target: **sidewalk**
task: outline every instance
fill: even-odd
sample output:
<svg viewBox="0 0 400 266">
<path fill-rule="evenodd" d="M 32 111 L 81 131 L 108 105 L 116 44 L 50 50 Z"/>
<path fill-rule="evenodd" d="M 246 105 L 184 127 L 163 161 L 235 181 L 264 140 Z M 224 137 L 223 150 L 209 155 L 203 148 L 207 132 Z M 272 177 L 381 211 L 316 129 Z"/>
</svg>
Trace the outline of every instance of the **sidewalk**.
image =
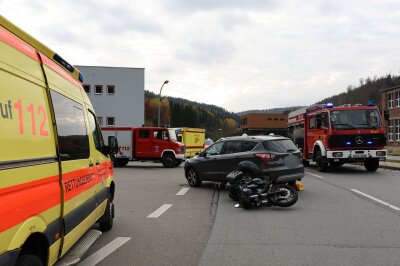
<svg viewBox="0 0 400 266">
<path fill-rule="evenodd" d="M 379 167 L 382 168 L 396 170 L 400 170 L 400 156 L 396 155 L 388 155 L 386 161 L 380 161 L 380 163 Z"/>
</svg>

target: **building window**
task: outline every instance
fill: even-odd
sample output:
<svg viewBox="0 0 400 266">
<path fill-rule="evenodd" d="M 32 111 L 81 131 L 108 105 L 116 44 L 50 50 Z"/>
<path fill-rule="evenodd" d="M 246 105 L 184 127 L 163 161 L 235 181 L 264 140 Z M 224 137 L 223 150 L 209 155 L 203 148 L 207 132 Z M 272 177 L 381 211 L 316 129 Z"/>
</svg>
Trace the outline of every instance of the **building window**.
<svg viewBox="0 0 400 266">
<path fill-rule="evenodd" d="M 271 121 L 272 121 L 272 118 L 269 118 L 266 120 Z"/>
<path fill-rule="evenodd" d="M 86 93 L 89 94 L 90 94 L 90 85 L 86 84 L 84 84 L 83 87 Z"/>
<path fill-rule="evenodd" d="M 400 91 L 396 91 L 398 92 L 395 92 L 395 95 L 396 107 L 400 107 Z"/>
<path fill-rule="evenodd" d="M 388 104 L 388 108 L 393 108 L 394 106 L 394 98 L 393 100 L 394 93 L 389 93 L 387 94 Z"/>
<path fill-rule="evenodd" d="M 95 94 L 102 94 L 103 92 L 103 86 L 101 85 L 95 85 Z"/>
<path fill-rule="evenodd" d="M 393 120 L 389 120 L 388 123 L 388 141 L 393 141 Z"/>
<path fill-rule="evenodd" d="M 400 119 L 396 119 L 395 121 L 396 129 L 396 141 L 400 141 Z"/>
<path fill-rule="evenodd" d="M 243 118 L 242 120 L 241 118 L 241 125 L 247 125 L 247 118 Z"/>
<path fill-rule="evenodd" d="M 107 122 L 107 126 L 115 126 L 115 117 L 107 117 L 106 120 Z"/>
<path fill-rule="evenodd" d="M 103 117 L 99 116 L 98 115 L 97 119 L 99 126 L 103 126 Z"/>
<path fill-rule="evenodd" d="M 280 118 L 280 121 L 285 121 L 285 119 L 284 118 Z"/>
<path fill-rule="evenodd" d="M 274 118 L 274 121 L 278 121 L 278 118 Z"/>
<path fill-rule="evenodd" d="M 107 85 L 107 94 L 109 94 L 114 95 L 115 93 L 115 86 L 113 85 Z"/>
</svg>

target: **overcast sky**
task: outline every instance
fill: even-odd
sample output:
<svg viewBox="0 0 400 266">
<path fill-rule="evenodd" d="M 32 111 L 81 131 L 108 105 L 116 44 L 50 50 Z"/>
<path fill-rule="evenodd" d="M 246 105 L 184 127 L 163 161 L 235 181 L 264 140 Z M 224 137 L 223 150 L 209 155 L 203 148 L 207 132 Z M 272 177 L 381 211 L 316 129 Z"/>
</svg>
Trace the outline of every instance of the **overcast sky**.
<svg viewBox="0 0 400 266">
<path fill-rule="evenodd" d="M 348 85 L 358 86 L 360 78 L 379 76 L 390 74 L 398 75 L 400 71 L 400 0 L 311 0 L 307 1 L 287 0 L 139 0 L 46 0 L 0 0 L 0 13 L 54 50 L 73 65 L 117 66 L 145 68 L 145 89 L 157 93 L 165 79 L 171 81 L 163 89 L 163 95 L 185 98 L 194 101 L 217 105 L 234 112 L 252 109 L 261 109 L 311 104 L 329 96 L 345 91 Z"/>
</svg>

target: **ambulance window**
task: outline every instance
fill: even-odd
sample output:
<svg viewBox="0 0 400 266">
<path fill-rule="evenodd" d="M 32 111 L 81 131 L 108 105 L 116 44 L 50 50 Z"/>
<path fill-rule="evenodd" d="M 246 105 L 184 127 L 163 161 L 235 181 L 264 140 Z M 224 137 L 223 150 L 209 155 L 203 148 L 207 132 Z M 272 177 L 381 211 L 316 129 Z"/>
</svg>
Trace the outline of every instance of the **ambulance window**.
<svg viewBox="0 0 400 266">
<path fill-rule="evenodd" d="M 57 129 L 59 150 L 61 161 L 89 158 L 89 143 L 85 121 L 83 109 L 82 105 L 54 91 L 51 91 L 51 95 L 55 114 Z"/>
<path fill-rule="evenodd" d="M 90 131 L 93 137 L 95 146 L 97 150 L 101 151 L 101 149 L 103 145 L 103 141 L 101 131 L 100 131 L 98 126 L 96 123 L 96 119 L 94 114 L 89 111 L 88 113 L 89 121 Z"/>
</svg>

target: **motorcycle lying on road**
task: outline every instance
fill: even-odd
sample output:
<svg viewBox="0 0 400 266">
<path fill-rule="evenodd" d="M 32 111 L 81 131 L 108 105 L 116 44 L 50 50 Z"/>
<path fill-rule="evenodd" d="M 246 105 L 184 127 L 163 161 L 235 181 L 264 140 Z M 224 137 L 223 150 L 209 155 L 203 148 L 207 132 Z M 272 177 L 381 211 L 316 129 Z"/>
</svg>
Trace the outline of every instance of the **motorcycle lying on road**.
<svg viewBox="0 0 400 266">
<path fill-rule="evenodd" d="M 255 178 L 241 171 L 233 171 L 227 175 L 227 181 L 226 188 L 229 194 L 229 197 L 240 203 L 235 205 L 235 207 L 241 206 L 246 209 L 253 207 L 268 206 L 289 207 L 295 204 L 298 198 L 298 193 L 294 187 L 285 183 L 280 183 L 273 179 L 264 177 L 260 178 L 259 177 Z"/>
</svg>

